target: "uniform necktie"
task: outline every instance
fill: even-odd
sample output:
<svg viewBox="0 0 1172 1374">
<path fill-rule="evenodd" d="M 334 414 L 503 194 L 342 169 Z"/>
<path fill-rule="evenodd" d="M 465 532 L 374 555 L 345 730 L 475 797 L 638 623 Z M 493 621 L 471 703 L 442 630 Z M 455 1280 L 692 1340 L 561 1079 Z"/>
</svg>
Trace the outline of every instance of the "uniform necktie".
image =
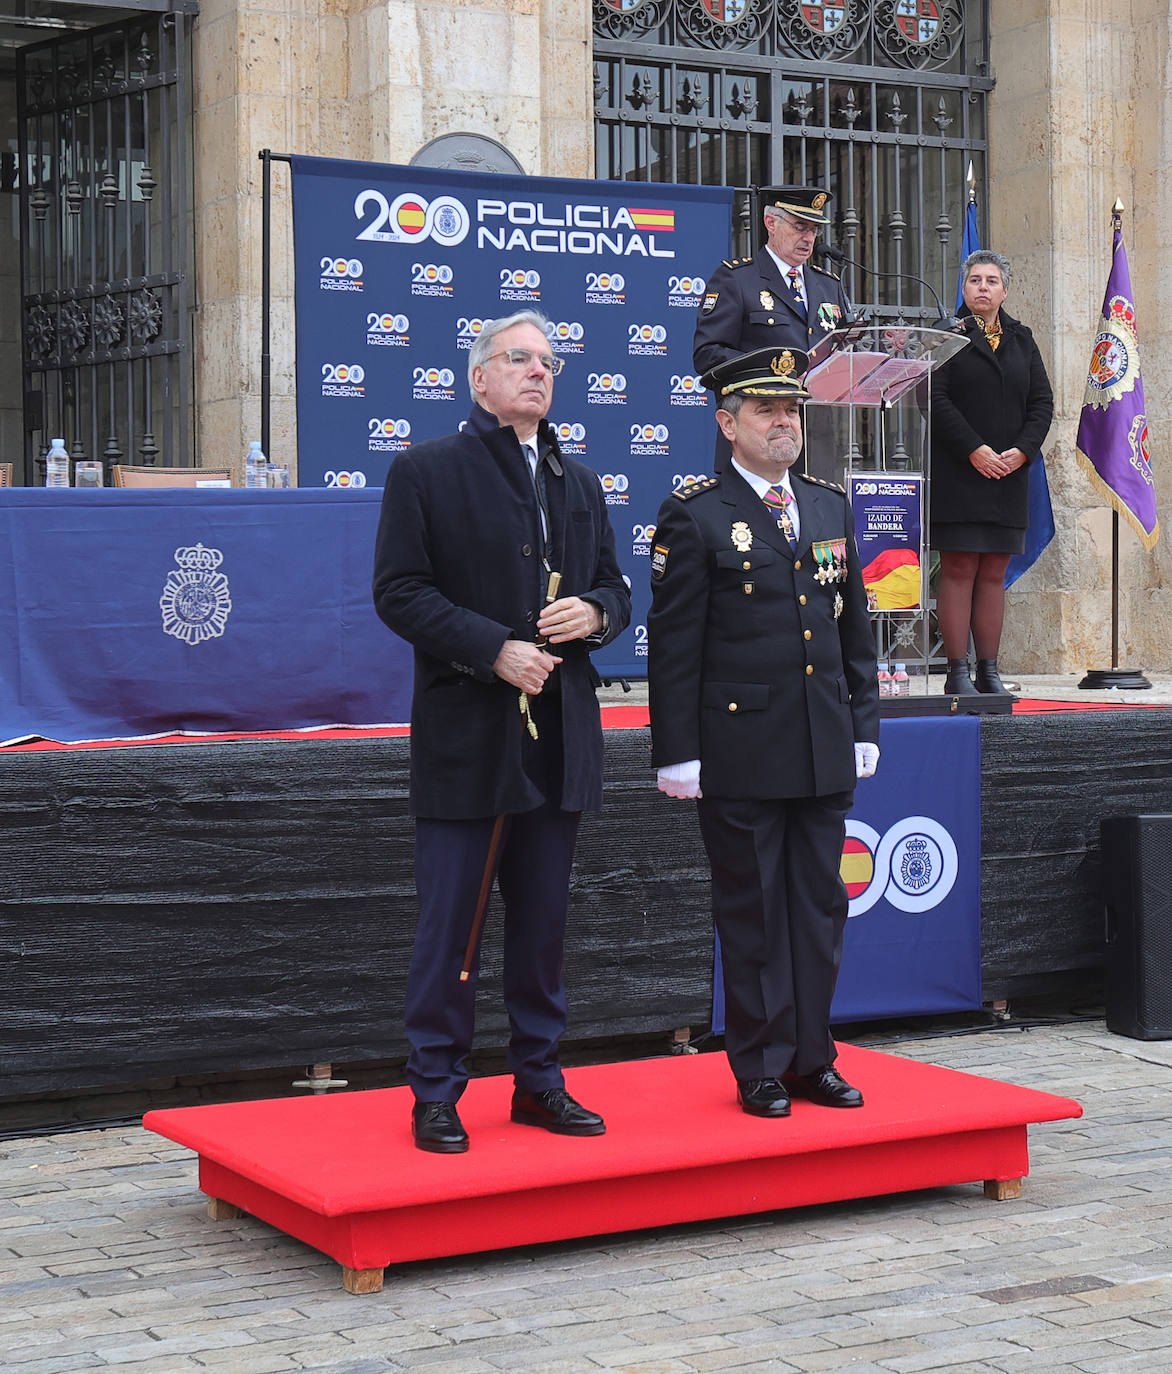
<svg viewBox="0 0 1172 1374">
<path fill-rule="evenodd" d="M 787 274 L 794 301 L 801 311 L 805 314 L 805 300 L 802 288 L 802 281 L 796 266 L 792 266 Z"/>
<path fill-rule="evenodd" d="M 782 485 L 769 486 L 761 499 L 774 515 L 791 548 L 796 549 L 797 537 L 790 511 L 793 498 L 790 492 Z"/>
</svg>

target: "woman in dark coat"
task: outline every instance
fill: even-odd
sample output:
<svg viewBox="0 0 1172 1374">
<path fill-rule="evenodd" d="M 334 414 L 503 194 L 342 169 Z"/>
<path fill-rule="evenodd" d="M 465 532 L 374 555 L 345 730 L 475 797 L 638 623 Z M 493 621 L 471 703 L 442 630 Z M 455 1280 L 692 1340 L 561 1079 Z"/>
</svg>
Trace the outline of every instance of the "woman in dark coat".
<svg viewBox="0 0 1172 1374">
<path fill-rule="evenodd" d="M 1004 610 L 1004 579 L 1010 556 L 1024 551 L 1028 514 L 1028 463 L 1041 460 L 1039 450 L 1052 421 L 1054 401 L 1044 365 L 1030 330 L 1000 309 L 1009 291 L 1010 262 L 997 253 L 978 249 L 962 265 L 964 316 L 971 316 L 970 345 L 936 371 L 932 387 L 931 545 L 940 554 L 937 617 L 948 662 L 946 693 L 1005 692 L 996 667 Z M 971 629 L 977 660 L 974 684 L 967 656 Z"/>
</svg>

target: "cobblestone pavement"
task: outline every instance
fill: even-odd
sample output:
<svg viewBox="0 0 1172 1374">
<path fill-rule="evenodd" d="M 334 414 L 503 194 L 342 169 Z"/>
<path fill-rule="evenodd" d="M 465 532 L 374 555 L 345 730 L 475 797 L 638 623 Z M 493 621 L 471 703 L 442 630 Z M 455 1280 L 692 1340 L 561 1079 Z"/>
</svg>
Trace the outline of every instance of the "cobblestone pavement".
<svg viewBox="0 0 1172 1374">
<path fill-rule="evenodd" d="M 1031 1127 L 1031 1173 L 1018 1200 L 989 1202 L 979 1184 L 411 1265 L 389 1271 L 383 1293 L 362 1297 L 346 1295 L 335 1263 L 251 1218 L 216 1223 L 206 1218 L 191 1154 L 137 1127 L 0 1142 L 0 1367 L 15 1374 L 59 1374 L 111 1368 L 137 1374 L 327 1370 L 342 1374 L 413 1370 L 437 1374 L 736 1371 L 751 1374 L 850 1370 L 854 1374 L 1086 1371 L 1091 1374 L 1157 1374 L 1172 1370 L 1172 1123 L 1172 1043 L 1147 1044 L 1111 1036 L 1098 1020 L 914 1039 L 871 1034 L 865 1044 L 1075 1097 L 1086 1108 L 1084 1119 Z"/>
</svg>

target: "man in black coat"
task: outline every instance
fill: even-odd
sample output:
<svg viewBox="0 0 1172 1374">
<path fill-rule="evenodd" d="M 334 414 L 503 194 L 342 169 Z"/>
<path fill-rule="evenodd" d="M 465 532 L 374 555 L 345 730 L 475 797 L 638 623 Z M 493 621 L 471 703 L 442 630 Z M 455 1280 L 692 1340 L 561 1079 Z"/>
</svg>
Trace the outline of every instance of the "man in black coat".
<svg viewBox="0 0 1172 1374">
<path fill-rule="evenodd" d="M 420 1149 L 461 1153 L 469 1144 L 455 1105 L 466 1086 L 474 1026 L 475 974 L 461 982 L 461 963 L 498 816 L 505 816 L 495 875 L 504 905 L 504 993 L 510 1020 L 509 1064 L 516 1082 L 511 1119 L 564 1134 L 599 1135 L 605 1123 L 567 1094 L 557 1055 L 567 1016 L 562 964 L 570 872 L 581 810 L 601 807 L 602 733 L 589 652 L 622 632 L 630 617 L 630 598 L 615 556 L 614 539 L 598 477 L 589 467 L 561 455 L 547 416 L 561 360 L 553 357 L 540 315 L 527 311 L 485 325 L 469 356 L 469 386 L 476 404 L 462 433 L 420 444 L 397 457 L 388 473 L 377 540 L 373 586 L 377 614 L 415 649 L 410 803 L 416 819 L 415 870 L 421 909 L 406 991 L 407 1079 L 416 1096 L 412 1131 Z M 548 600 L 551 573 L 561 573 L 560 592 Z"/>
<path fill-rule="evenodd" d="M 765 349 L 714 368 L 703 380 L 721 397 L 717 418 L 733 458 L 721 476 L 702 479 L 673 493 L 661 506 L 652 549 L 653 604 L 648 620 L 651 727 L 660 790 L 675 798 L 697 798 L 701 832 L 711 867 L 714 917 L 721 941 L 726 1001 L 726 1047 L 744 1111 L 766 1117 L 790 1114 L 789 1086 L 824 1106 L 859 1107 L 863 1097 L 833 1069 L 836 1051 L 828 1023 L 848 905 L 839 867 L 856 776 L 871 776 L 877 763 L 879 718 L 874 640 L 856 551 L 850 507 L 841 488 L 789 472 L 800 451 L 803 352 Z"/>
<path fill-rule="evenodd" d="M 837 327 L 850 308 L 840 279 L 811 261 L 820 231 L 831 222 L 826 210 L 831 194 L 818 187 L 783 186 L 769 190 L 763 216 L 768 241 L 753 257 L 723 261 L 710 275 L 695 325 L 693 361 L 697 372 L 703 374 L 731 359 L 765 347 L 809 350 Z M 725 466 L 728 453 L 727 440 L 718 432 L 714 462 L 717 472 Z M 817 441 L 829 441 L 831 425 L 821 425 Z M 825 454 L 827 469 L 834 469 L 835 455 Z"/>
</svg>

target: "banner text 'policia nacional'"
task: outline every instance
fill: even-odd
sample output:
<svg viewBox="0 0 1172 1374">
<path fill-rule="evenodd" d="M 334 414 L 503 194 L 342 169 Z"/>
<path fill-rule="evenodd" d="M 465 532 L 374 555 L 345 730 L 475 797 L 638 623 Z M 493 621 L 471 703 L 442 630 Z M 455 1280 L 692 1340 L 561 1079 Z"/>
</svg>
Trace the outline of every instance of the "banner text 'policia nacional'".
<svg viewBox="0 0 1172 1374">
<path fill-rule="evenodd" d="M 728 251 L 732 192 L 722 188 L 525 178 L 295 157 L 293 164 L 299 460 L 300 485 L 380 485 L 395 454 L 420 441 L 455 431 L 470 409 L 466 356 L 486 321 L 532 307 L 548 317 L 551 348 L 565 360 L 549 417 L 564 451 L 591 465 L 599 474 L 634 601 L 632 627 L 595 660 L 603 675 L 641 675 L 645 670 L 648 560 L 658 507 L 666 493 L 709 470 L 715 423 L 709 398 L 691 370 L 692 332 L 707 270 Z"/>
</svg>

